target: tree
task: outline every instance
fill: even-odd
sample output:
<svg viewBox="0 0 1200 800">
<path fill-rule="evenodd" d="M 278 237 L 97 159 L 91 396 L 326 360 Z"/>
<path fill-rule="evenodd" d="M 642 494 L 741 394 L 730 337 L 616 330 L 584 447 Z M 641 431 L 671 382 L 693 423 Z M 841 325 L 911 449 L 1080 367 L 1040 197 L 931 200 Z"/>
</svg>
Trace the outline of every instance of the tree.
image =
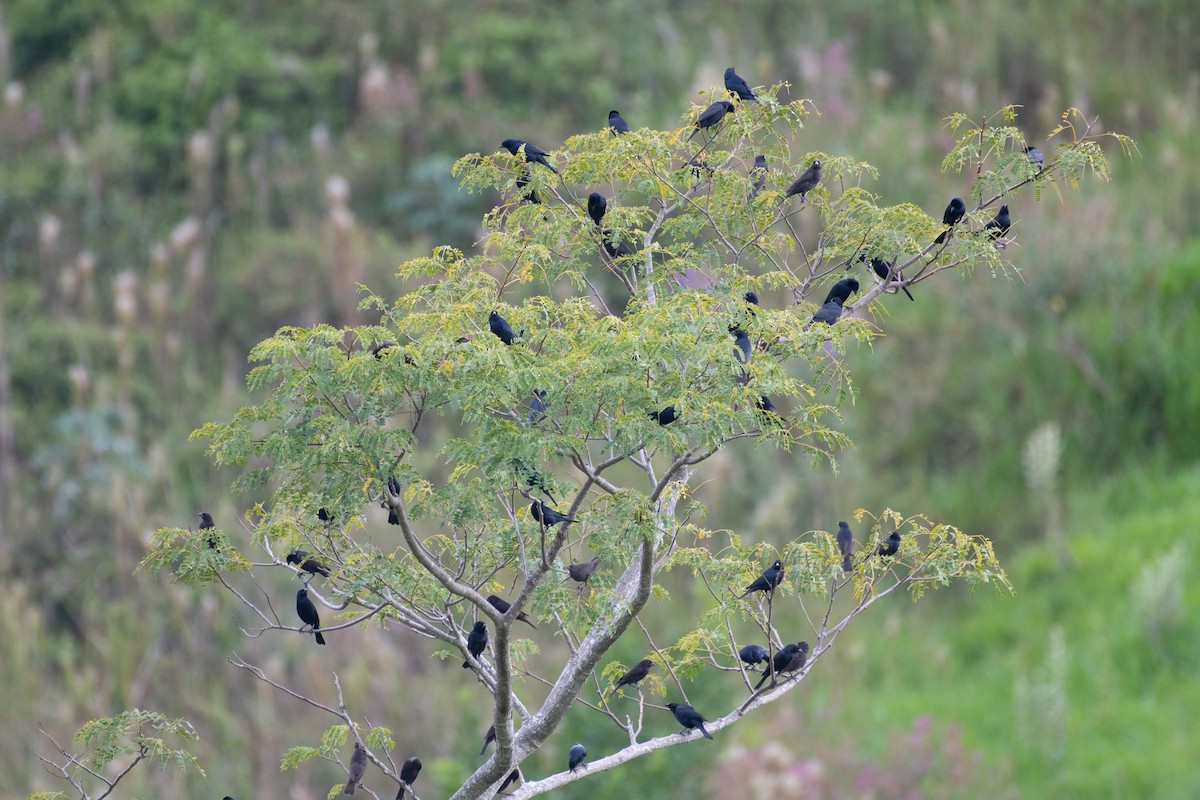
<svg viewBox="0 0 1200 800">
<path fill-rule="evenodd" d="M 533 149 L 463 157 L 454 170 L 469 190 L 501 192 L 474 256 L 445 246 L 399 267 L 397 300 L 369 292 L 363 306 L 381 313 L 378 326 L 285 328 L 255 348 L 249 386 L 267 396 L 229 421 L 200 428 L 216 463 L 249 466 L 239 483 L 271 494 L 248 515 L 253 544 L 268 560 L 254 565 L 223 531 L 160 530 L 144 566 L 195 586 L 219 582 L 258 620 L 248 634 L 309 629 L 238 588 L 243 572 L 292 568 L 285 556 L 301 548 L 333 572 L 324 585 L 307 584 L 331 639 L 343 628 L 386 620 L 442 645 L 446 658 L 463 661 L 492 699 L 496 749 L 452 797 L 490 797 L 509 773 L 548 739 L 576 703 L 628 732 L 629 745 L 580 769 L 522 784 L 515 797 L 530 797 L 688 739 L 661 710 L 666 736 L 643 739 L 646 699 L 639 690 L 637 717 L 614 708 L 607 689 L 629 665 L 601 662 L 652 597 L 668 597 L 660 578 L 671 569 L 690 570 L 713 600 L 695 629 L 667 646 L 645 631 L 669 700 L 688 702 L 683 681 L 707 670 L 738 672 L 749 696 L 722 709 L 702 708 L 714 733 L 793 690 L 858 614 L 904 587 L 915 597 L 954 580 L 1008 586 L 989 540 L 916 515 L 860 509 L 849 572 L 834 536 L 818 530 L 778 548 L 743 540 L 733 519 L 705 528 L 693 484 L 711 455 L 747 440 L 801 452 L 818 467 L 849 442 L 836 426 L 854 387 L 839 353 L 877 334 L 869 313 L 880 298 L 952 270 L 1011 270 L 1005 250 L 1023 224 L 994 236 L 986 226 L 998 204 L 1025 188 L 1075 186 L 1086 171 L 1107 177 L 1105 155 L 1080 114 L 1070 110 L 1050 137 L 1062 139 L 1041 171 L 1025 154 L 1013 107 L 977 124 L 959 115 L 948 122 L 960 136 L 944 167 L 972 173 L 966 218 L 938 243 L 943 226 L 914 203 L 883 207 L 866 187 L 875 170 L 849 156 L 793 150 L 810 106 L 778 102 L 779 84 L 688 141 L 700 105 L 686 112 L 683 129 L 610 135 L 608 128 L 572 137 L 550 155 L 558 172 L 527 160 Z M 390 732 L 338 694 L 337 708 L 300 695 L 235 656 L 231 663 L 337 718 L 317 747 L 295 748 L 283 758 L 286 767 L 316 756 L 336 761 L 350 736 L 366 747 L 371 768 L 366 782 L 399 781 Z M 775 606 L 820 597 L 808 662 L 796 672 L 767 676 L 759 690 L 736 654 L 745 642 L 764 641 L 771 657 L 788 643 L 771 622 Z M 535 679 L 549 688 L 539 706 L 515 679 L 534 649 L 513 624 L 527 612 L 555 625 L 570 655 L 559 675 Z M 849 273 L 865 287 L 832 325 L 811 320 L 828 283 Z M 586 585 L 565 580 L 569 554 L 588 552 L 601 560 Z M 385 511 L 403 541 L 389 551 L 365 542 L 364 527 L 381 525 Z M 815 159 L 824 165 L 820 184 L 796 198 L 785 190 Z M 785 570 L 777 589 L 740 595 L 777 558 Z M 468 651 L 469 631 L 479 621 L 489 630 L 488 647 L 477 657 Z M 603 187 L 607 213 L 589 215 L 583 187 Z M 516 587 L 505 612 L 488 601 L 511 582 Z M 770 169 L 760 189 L 752 164 L 761 153 Z M 902 535 L 895 555 L 881 554 L 891 529 Z M 492 311 L 508 322 L 512 334 L 488 323 Z M 746 292 L 771 293 L 761 305 L 746 300 Z M 599 694 L 593 702 L 581 695 L 588 682 Z"/>
<path fill-rule="evenodd" d="M 110 717 L 90 721 L 77 732 L 73 739 L 85 749 L 77 753 L 70 752 L 56 741 L 51 734 L 39 726 L 39 730 L 52 745 L 62 762 L 39 756 L 49 773 L 70 782 L 80 800 L 99 800 L 110 796 L 120 782 L 140 763 L 146 760 L 175 764 L 178 769 L 194 768 L 203 774 L 195 758 L 186 749 L 169 747 L 168 739 L 176 738 L 187 744 L 197 740 L 196 732 L 186 720 L 168 718 L 156 712 L 135 709 Z M 61 792 L 31 794 L 29 800 L 52 800 L 68 796 Z"/>
</svg>

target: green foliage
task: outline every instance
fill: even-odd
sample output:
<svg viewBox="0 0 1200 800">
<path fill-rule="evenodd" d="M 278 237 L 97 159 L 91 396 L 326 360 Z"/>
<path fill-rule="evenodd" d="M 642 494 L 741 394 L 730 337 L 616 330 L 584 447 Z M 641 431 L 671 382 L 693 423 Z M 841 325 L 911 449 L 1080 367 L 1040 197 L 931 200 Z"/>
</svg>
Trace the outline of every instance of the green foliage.
<svg viewBox="0 0 1200 800">
<path fill-rule="evenodd" d="M 84 749 L 75 753 L 67 753 L 51 739 L 63 760 L 59 764 L 53 759 L 43 759 L 54 774 L 59 774 L 82 791 L 84 786 L 102 781 L 106 785 L 97 788 L 107 794 L 142 760 L 156 762 L 163 768 L 173 764 L 177 770 L 194 769 L 201 777 L 205 774 L 197 759 L 186 747 L 196 743 L 199 736 L 187 720 L 169 718 L 156 712 L 134 709 L 109 717 L 94 719 L 85 724 L 74 736 L 74 742 Z M 29 799 L 65 797 L 61 792 L 31 794 Z M 174 740 L 179 740 L 185 747 L 179 748 Z"/>
</svg>

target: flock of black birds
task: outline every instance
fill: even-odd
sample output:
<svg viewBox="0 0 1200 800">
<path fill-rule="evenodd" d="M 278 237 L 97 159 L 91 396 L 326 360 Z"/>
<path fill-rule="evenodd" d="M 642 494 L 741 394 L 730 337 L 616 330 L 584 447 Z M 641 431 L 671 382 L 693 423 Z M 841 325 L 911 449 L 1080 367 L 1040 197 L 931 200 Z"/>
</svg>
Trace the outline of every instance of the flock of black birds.
<svg viewBox="0 0 1200 800">
<path fill-rule="evenodd" d="M 773 687 L 782 676 L 799 677 L 809 658 L 810 644 L 803 641 L 786 644 L 777 650 L 756 643 L 742 646 L 736 656 L 752 673 L 762 664 L 762 675 L 751 694 L 758 692 L 769 680 Z M 325 644 L 317 608 L 308 595 L 308 584 L 316 575 L 331 578 L 331 568 L 302 549 L 287 554 L 286 561 L 306 583 L 296 594 L 296 614 L 319 646 Z M 731 66 L 724 73 L 724 84 L 730 99 L 717 100 L 702 111 L 695 121 L 688 141 L 698 133 L 716 127 L 737 108 L 734 102 L 763 102 Z M 836 324 L 847 301 L 860 290 L 857 278 L 845 278 L 834 283 L 810 323 Z M 588 196 L 587 214 L 601 231 L 603 246 L 612 259 L 634 254 L 626 243 L 614 241 L 612 229 L 602 227 L 608 200 L 595 191 Z M 815 159 L 786 189 L 784 199 L 799 196 L 804 203 L 822 179 L 822 163 Z M 771 601 L 784 576 L 784 564 L 776 559 L 737 599 L 761 592 Z M 510 154 L 559 173 L 544 150 L 523 140 L 509 138 L 500 143 Z M 488 646 L 488 625 L 477 620 L 467 635 L 464 670 L 481 660 Z M 666 703 L 685 734 L 694 729 L 711 741 L 703 716 L 687 703 Z M 946 244 L 966 215 L 964 200 L 955 196 L 946 207 L 936 244 Z M 363 781 L 368 762 L 367 752 L 356 739 L 343 794 L 353 795 Z M 881 280 L 894 282 L 910 299 L 915 299 L 895 271 L 895 263 L 862 252 L 857 261 L 868 264 Z M 575 520 L 535 498 L 528 511 L 543 530 Z M 608 691 L 609 697 L 624 687 L 638 688 L 656 664 L 646 658 L 625 672 Z M 493 310 L 488 317 L 488 329 L 508 347 L 518 342 L 526 332 L 517 333 L 498 311 Z M 847 522 L 839 522 L 836 539 L 845 572 L 853 571 L 854 538 Z M 567 566 L 567 580 L 577 581 L 581 594 L 602 559 L 597 556 L 588 561 Z M 421 761 L 414 757 L 404 761 L 399 773 L 401 784 L 396 800 L 402 800 L 421 770 Z M 993 240 L 1005 235 L 1012 225 L 1007 204 L 981 229 Z M 731 324 L 737 361 L 749 364 L 754 349 L 747 332 Z M 870 550 L 867 557 L 891 558 L 898 554 L 901 534 L 893 530 L 886 540 Z M 769 170 L 765 155 L 757 155 L 752 170 L 751 201 L 763 187 Z M 529 403 L 528 424 L 535 425 L 546 417 L 545 392 L 536 389 Z M 553 504 L 554 500 L 537 470 L 518 464 L 517 469 L 529 487 L 541 490 Z M 575 743 L 568 753 L 568 771 L 586 768 L 587 751 L 582 743 Z M 679 417 L 676 407 L 672 405 L 648 413 L 648 418 L 662 426 L 672 425 Z M 613 136 L 629 133 L 629 126 L 617 110 L 611 110 L 607 122 Z M 501 615 L 511 610 L 510 602 L 491 594 L 486 599 Z M 1025 147 L 1028 158 L 1041 172 L 1045 159 L 1037 147 Z M 514 769 L 499 788 L 501 793 L 521 777 L 520 769 Z M 212 530 L 215 526 L 210 513 L 202 512 L 199 530 Z M 527 169 L 517 180 L 517 189 L 526 190 L 532 178 Z M 689 164 L 699 178 L 701 170 L 712 171 L 705 162 L 694 159 Z M 756 404 L 759 410 L 775 413 L 775 406 L 764 396 Z M 494 725 L 486 732 L 481 757 L 496 737 Z M 379 359 L 394 342 L 378 344 L 371 352 Z M 335 517 L 322 507 L 318 512 L 319 521 L 328 525 Z M 754 307 L 759 304 L 758 295 L 748 290 L 743 298 Z M 393 508 L 385 501 L 390 524 L 400 525 Z M 394 477 L 388 480 L 389 493 L 399 494 L 400 486 Z M 533 204 L 541 201 L 531 188 L 523 196 Z M 523 611 L 515 619 L 537 628 Z M 218 545 L 211 532 L 206 542 L 214 550 Z"/>
</svg>

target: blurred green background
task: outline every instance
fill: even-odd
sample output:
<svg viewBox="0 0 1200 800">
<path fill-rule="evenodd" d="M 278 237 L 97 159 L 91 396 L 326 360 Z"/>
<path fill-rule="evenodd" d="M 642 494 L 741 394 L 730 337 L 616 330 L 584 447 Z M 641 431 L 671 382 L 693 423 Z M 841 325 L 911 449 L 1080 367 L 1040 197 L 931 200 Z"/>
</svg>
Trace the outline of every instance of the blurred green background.
<svg viewBox="0 0 1200 800">
<path fill-rule="evenodd" d="M 1017 595 L 942 591 L 916 606 L 901 598 L 865 618 L 787 700 L 708 741 L 689 744 L 567 787 L 562 797 L 686 796 L 760 798 L 1197 797 L 1200 703 L 1195 530 L 1200 514 L 1200 317 L 1200 218 L 1200 7 L 1185 0 L 786 4 L 775 2 L 476 2 L 469 11 L 431 0 L 3 0 L 0 8 L 0 330 L 0 683 L 0 795 L 55 786 L 37 761 L 39 721 L 61 741 L 88 719 L 137 706 L 192 720 L 207 778 L 148 769 L 133 777 L 121 796 L 323 798 L 340 771 L 315 762 L 281 774 L 281 753 L 316 740 L 331 721 L 227 665 L 232 651 L 329 703 L 336 669 L 352 706 L 397 733 L 397 756 L 422 755 L 422 797 L 444 796 L 474 768 L 490 708 L 474 682 L 446 679 L 428 644 L 404 633 L 358 629 L 321 653 L 299 637 L 243 638 L 244 612 L 226 592 L 199 593 L 133 573 L 151 531 L 208 510 L 247 548 L 235 519 L 260 497 L 230 496 L 231 473 L 213 469 L 189 432 L 206 421 L 227 419 L 243 401 L 248 350 L 282 324 L 359 323 L 357 284 L 395 295 L 394 266 L 440 242 L 470 248 L 492 198 L 462 194 L 448 169 L 463 152 L 493 152 L 510 135 L 552 149 L 568 135 L 601 128 L 614 107 L 634 126 L 677 128 L 683 110 L 732 63 L 753 85 L 786 81 L 821 112 L 802 135 L 812 149 L 857 156 L 882 170 L 873 188 L 885 203 L 914 201 L 936 216 L 969 177 L 940 174 L 952 111 L 980 117 L 1017 102 L 1025 135 L 1050 153 L 1045 137 L 1068 106 L 1139 142 L 1132 160 L 1113 149 L 1114 181 L 1014 199 L 1016 277 L 965 274 L 916 287 L 916 300 L 883 298 L 880 341 L 847 356 L 859 393 L 844 419 L 855 444 L 832 473 L 794 455 L 740 444 L 712 459 L 702 491 L 713 527 L 730 526 L 773 543 L 847 518 L 857 508 L 921 513 L 994 538 Z M 582 708 L 525 768 L 532 777 L 560 769 L 576 739 L 596 757 L 621 746 L 621 733 Z M 681 574 L 644 617 L 663 640 L 684 631 L 705 600 Z M 729 677 L 701 676 L 688 693 L 711 717 L 728 704 Z M 562 643 L 538 631 L 544 672 L 561 660 Z M 629 664 L 647 645 L 632 631 L 613 653 Z M 264 587 L 282 598 L 295 584 L 273 574 Z M 649 733 L 672 728 L 652 715 Z"/>
</svg>

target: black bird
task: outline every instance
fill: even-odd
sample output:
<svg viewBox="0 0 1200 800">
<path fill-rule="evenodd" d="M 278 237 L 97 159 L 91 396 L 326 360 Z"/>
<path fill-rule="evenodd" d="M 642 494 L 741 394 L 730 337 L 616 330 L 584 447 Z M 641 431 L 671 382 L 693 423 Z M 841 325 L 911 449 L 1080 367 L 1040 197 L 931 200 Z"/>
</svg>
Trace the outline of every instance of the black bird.
<svg viewBox="0 0 1200 800">
<path fill-rule="evenodd" d="M 648 659 L 644 659 L 625 673 L 616 683 L 610 692 L 615 692 L 624 686 L 636 686 L 645 678 L 653 667 L 654 663 Z"/>
<path fill-rule="evenodd" d="M 808 168 L 790 185 L 785 194 L 785 199 L 795 195 L 800 195 L 802 201 L 806 200 L 806 194 L 818 185 L 821 179 L 822 171 L 822 166 L 820 160 L 814 160 Z"/>
<path fill-rule="evenodd" d="M 730 327 L 729 330 L 734 337 L 736 349 L 735 354 L 741 364 L 747 364 L 751 361 L 752 345 L 748 335 L 744 330 L 739 327 Z"/>
<path fill-rule="evenodd" d="M 286 563 L 298 566 L 303 571 L 313 575 L 319 574 L 325 577 L 330 577 L 331 572 L 327 566 L 315 558 L 309 558 L 307 552 L 302 550 L 296 550 L 286 556 Z"/>
<path fill-rule="evenodd" d="M 667 708 L 671 710 L 678 722 L 683 726 L 685 730 L 699 729 L 703 736 L 711 741 L 713 738 L 707 731 L 704 726 L 705 720 L 700 713 L 688 704 L 678 703 L 667 703 Z"/>
<path fill-rule="evenodd" d="M 845 572 L 852 571 L 853 535 L 848 525 L 845 521 L 839 521 L 838 526 L 838 531 L 836 536 L 838 546 L 843 558 L 842 565 Z"/>
<path fill-rule="evenodd" d="M 506 345 L 512 345 L 516 337 L 509 323 L 500 315 L 498 311 L 494 310 L 489 313 L 489 328 L 493 334 L 499 338 Z"/>
<path fill-rule="evenodd" d="M 965 204 L 962 199 L 958 197 L 954 197 L 948 204 L 943 215 L 943 224 L 948 227 L 935 239 L 935 244 L 941 244 L 945 242 L 953 227 L 959 223 L 963 218 L 966 212 Z"/>
<path fill-rule="evenodd" d="M 388 523 L 396 526 L 400 525 L 399 519 L 394 508 L 385 500 L 380 506 L 389 510 Z M 398 481 L 394 476 L 390 476 L 387 483 L 388 491 L 390 495 L 400 495 L 400 487 Z"/>
<path fill-rule="evenodd" d="M 411 787 L 418 775 L 422 767 L 420 759 L 416 757 L 412 757 L 405 760 L 401 767 L 399 775 L 401 785 L 397 794 L 395 800 L 403 800 L 407 789 Z"/>
<path fill-rule="evenodd" d="M 752 90 L 744 79 L 737 75 L 737 74 L 732 66 L 726 69 L 724 73 L 724 85 L 727 91 L 738 96 L 743 101 L 751 100 L 757 103 L 761 103 L 758 97 Z"/>
<path fill-rule="evenodd" d="M 871 257 L 868 263 L 877 276 L 883 281 L 887 281 L 892 271 L 892 264 L 882 259 L 875 257 Z M 901 286 L 901 288 L 910 300 L 915 300 L 906 286 Z M 860 254 L 859 260 L 863 262 L 867 262 L 867 256 L 865 252 Z"/>
<path fill-rule="evenodd" d="M 725 100 L 712 103 L 699 116 L 694 124 L 694 129 L 692 133 L 688 138 L 688 142 L 702 129 L 709 128 L 719 124 L 728 113 L 734 111 L 734 104 Z"/>
<path fill-rule="evenodd" d="M 761 396 L 755 404 L 756 408 L 761 411 L 778 415 L 778 411 L 769 398 L 765 396 Z"/>
<path fill-rule="evenodd" d="M 587 755 L 586 750 L 582 744 L 576 743 L 571 748 L 569 752 L 569 771 L 574 773 L 578 767 L 582 766 L 586 769 L 587 765 L 584 761 Z"/>
<path fill-rule="evenodd" d="M 517 781 L 520 777 L 520 772 L 518 767 L 513 770 L 501 785 L 497 791 L 498 795 L 504 792 L 504 790 Z"/>
<path fill-rule="evenodd" d="M 878 556 L 895 556 L 899 547 L 901 536 L 898 531 L 894 530 L 891 533 L 885 543 L 880 544 L 876 552 Z"/>
<path fill-rule="evenodd" d="M 742 662 L 752 667 L 766 661 L 769 656 L 769 652 L 767 648 L 760 645 L 753 644 L 742 647 L 739 651 L 739 657 Z"/>
<path fill-rule="evenodd" d="M 764 672 L 763 676 L 755 687 L 756 692 L 770 677 L 800 671 L 806 662 L 809 646 L 807 642 L 800 642 L 796 644 L 789 644 L 775 654 L 771 668 Z"/>
<path fill-rule="evenodd" d="M 576 564 L 572 564 L 567 567 L 569 578 L 581 584 L 580 592 L 583 588 L 582 584 L 586 584 L 596 569 L 601 559 L 601 556 L 596 556 L 589 561 Z"/>
<path fill-rule="evenodd" d="M 1024 151 L 1032 164 L 1037 168 L 1038 173 L 1042 172 L 1044 168 L 1044 156 L 1041 150 L 1034 146 L 1025 146 Z"/>
<path fill-rule="evenodd" d="M 782 580 L 784 568 L 780 560 L 775 560 L 771 567 L 767 569 L 754 581 L 749 585 L 739 599 L 746 597 L 750 593 L 759 591 L 766 592 L 772 592 Z"/>
<path fill-rule="evenodd" d="M 198 530 L 207 530 L 215 528 L 215 524 L 209 512 L 202 512 L 197 515 L 201 520 Z M 213 549 L 217 549 L 217 541 L 211 534 L 206 541 L 209 548 Z"/>
<path fill-rule="evenodd" d="M 754 166 L 750 171 L 750 176 L 753 181 L 752 188 L 748 200 L 752 202 L 759 192 L 764 187 L 766 178 L 769 171 L 767 164 L 765 155 L 759 154 L 755 159 Z"/>
<path fill-rule="evenodd" d="M 511 463 L 520 478 L 524 480 L 527 486 L 540 490 L 550 499 L 552 503 L 556 502 L 547 484 L 544 476 L 535 469 L 531 468 L 523 461 L 519 459 L 513 459 Z"/>
<path fill-rule="evenodd" d="M 747 291 L 744 295 L 744 300 L 754 305 L 759 305 L 759 298 L 755 292 L 751 291 Z"/>
<path fill-rule="evenodd" d="M 371 348 L 372 355 L 378 360 L 382 359 L 386 353 L 386 351 L 392 348 L 398 347 L 398 343 L 393 341 L 389 341 L 385 342 L 382 342 Z"/>
<path fill-rule="evenodd" d="M 544 527 L 549 528 L 564 521 L 569 522 L 573 522 L 574 518 L 569 517 L 547 506 L 541 500 L 535 500 L 530 507 L 530 513 L 534 520 L 542 524 Z"/>
<path fill-rule="evenodd" d="M 353 795 L 357 786 L 360 785 L 367 765 L 367 755 L 365 750 L 360 743 L 356 740 L 349 766 L 349 779 L 344 788 L 344 794 Z"/>
<path fill-rule="evenodd" d="M 612 233 L 612 229 L 605 229 L 603 233 L 603 245 L 608 256 L 613 259 L 616 259 L 634 254 L 634 250 L 631 246 L 624 242 L 617 242 L 615 245 L 610 239 Z"/>
<path fill-rule="evenodd" d="M 1005 203 L 1000 209 L 996 216 L 984 226 L 984 230 L 989 231 L 989 238 L 994 240 L 1006 234 L 1010 227 L 1011 223 L 1009 211 L 1009 206 Z"/>
<path fill-rule="evenodd" d="M 609 112 L 608 119 L 608 124 L 613 136 L 630 132 L 629 126 L 618 111 L 614 109 Z"/>
<path fill-rule="evenodd" d="M 765 671 L 761 679 L 754 687 L 755 692 L 769 679 L 783 671 L 791 661 L 796 654 L 799 648 L 799 644 L 787 644 L 780 650 L 775 653 L 771 663 Z"/>
<path fill-rule="evenodd" d="M 296 605 L 297 615 L 306 626 L 310 626 L 315 633 L 315 640 L 318 645 L 324 645 L 325 641 L 320 631 L 320 622 L 317 610 L 307 593 L 307 587 L 299 589 L 296 596 Z"/>
<path fill-rule="evenodd" d="M 607 201 L 605 197 L 599 193 L 594 192 L 588 195 L 587 207 L 589 216 L 597 226 L 601 225 L 607 206 Z"/>
<path fill-rule="evenodd" d="M 481 757 L 485 753 L 490 744 L 496 740 L 496 733 L 495 726 L 494 724 L 488 728 L 483 746 L 480 752 Z"/>
<path fill-rule="evenodd" d="M 715 170 L 705 160 L 697 158 L 690 159 L 684 167 L 690 167 L 693 175 L 697 180 L 701 180 L 705 174 L 711 177 Z"/>
<path fill-rule="evenodd" d="M 813 316 L 812 323 L 822 322 L 830 326 L 834 325 L 838 320 L 842 314 L 844 301 L 839 297 L 834 297 L 824 304 Z"/>
<path fill-rule="evenodd" d="M 506 614 L 512 606 L 505 600 L 493 594 L 487 597 L 487 601 L 491 605 L 501 614 Z M 522 621 L 536 629 L 536 625 L 532 623 L 524 612 L 520 612 L 516 617 L 517 620 Z"/>
<path fill-rule="evenodd" d="M 546 408 L 543 401 L 546 395 L 544 390 L 535 389 L 530 400 L 529 405 L 530 410 L 527 419 L 528 424 L 533 425 L 543 420 L 546 415 Z"/>
<path fill-rule="evenodd" d="M 522 175 L 516 180 L 516 186 L 518 190 L 523 190 L 530 184 L 532 177 L 527 168 Z M 523 194 L 524 199 L 533 204 L 541 204 L 540 198 L 537 194 L 535 189 L 530 189 Z"/>
<path fill-rule="evenodd" d="M 668 426 L 678 419 L 676 409 L 672 404 L 659 411 L 655 411 L 649 412 L 649 417 L 660 425 L 664 427 Z"/>
<path fill-rule="evenodd" d="M 514 139 L 506 139 L 500 145 L 506 149 L 513 155 L 518 155 L 522 145 L 525 149 L 525 162 L 542 164 L 557 174 L 559 171 L 546 160 L 547 152 L 536 146 L 522 140 Z"/>
<path fill-rule="evenodd" d="M 319 520 L 324 523 L 332 523 L 336 517 L 323 507 L 319 507 L 317 516 Z"/>
<path fill-rule="evenodd" d="M 467 647 L 469 654 L 478 660 L 487 645 L 488 639 L 488 634 L 486 623 L 482 621 L 477 621 L 473 627 L 467 638 Z M 469 662 L 464 659 L 463 668 L 470 668 Z"/>
<path fill-rule="evenodd" d="M 848 278 L 837 281 L 830 289 L 823 303 L 828 303 L 836 297 L 841 299 L 842 303 L 849 299 L 850 295 L 859 292 L 859 282 L 854 278 Z"/>
</svg>

